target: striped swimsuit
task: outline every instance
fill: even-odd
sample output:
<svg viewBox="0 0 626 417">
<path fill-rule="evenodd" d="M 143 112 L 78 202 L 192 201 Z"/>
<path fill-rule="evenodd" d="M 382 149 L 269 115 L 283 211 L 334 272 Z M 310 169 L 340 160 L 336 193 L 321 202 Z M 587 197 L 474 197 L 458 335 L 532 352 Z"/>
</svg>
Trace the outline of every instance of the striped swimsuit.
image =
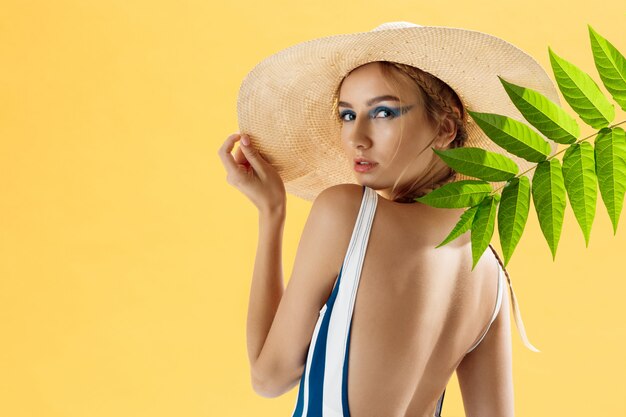
<svg viewBox="0 0 626 417">
<path fill-rule="evenodd" d="M 347 252 L 332 291 L 325 305 L 320 310 L 309 347 L 304 371 L 300 381 L 296 404 L 291 417 L 350 417 L 347 392 L 347 377 L 352 316 L 362 267 L 378 199 L 377 193 L 367 186 L 363 186 L 363 198 Z M 504 273 L 498 261 L 499 268 L 497 301 L 488 327 L 476 343 L 469 349 L 467 353 L 475 349 L 485 336 L 489 328 L 497 316 L 502 300 Z M 525 344 L 532 350 L 537 351 L 526 338 L 514 294 L 509 280 L 516 323 Z M 445 388 L 438 401 L 433 416 L 440 417 L 445 392 Z"/>
</svg>

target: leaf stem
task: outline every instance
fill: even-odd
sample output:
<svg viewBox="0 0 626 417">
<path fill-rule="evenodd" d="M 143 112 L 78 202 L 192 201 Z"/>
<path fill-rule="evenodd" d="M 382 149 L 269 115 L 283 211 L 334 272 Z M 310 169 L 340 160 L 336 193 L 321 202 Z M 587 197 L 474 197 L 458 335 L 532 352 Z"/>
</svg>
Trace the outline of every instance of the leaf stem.
<svg viewBox="0 0 626 417">
<path fill-rule="evenodd" d="M 563 149 L 556 153 L 548 157 L 546 160 L 550 160 L 561 153 L 565 151 L 570 147 L 575 144 L 577 144 L 590 138 L 597 135 L 600 132 L 598 131 L 569 145 L 568 147 Z M 513 178 L 519 177 L 531 170 L 536 168 L 538 164 L 536 164 L 525 171 L 517 175 Z M 626 120 L 620 122 L 607 127 L 611 129 L 624 123 L 626 123 Z M 490 195 L 495 194 L 499 190 L 503 188 L 509 180 L 505 184 L 498 188 L 493 191 Z"/>
</svg>

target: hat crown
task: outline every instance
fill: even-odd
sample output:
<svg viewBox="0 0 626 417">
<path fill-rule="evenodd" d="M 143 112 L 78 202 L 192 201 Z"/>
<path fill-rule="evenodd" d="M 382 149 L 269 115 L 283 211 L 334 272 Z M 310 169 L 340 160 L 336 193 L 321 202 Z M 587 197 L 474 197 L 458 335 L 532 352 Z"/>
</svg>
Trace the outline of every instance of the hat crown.
<svg viewBox="0 0 626 417">
<path fill-rule="evenodd" d="M 371 30 L 376 31 L 394 29 L 398 29 L 412 27 L 422 27 L 422 25 L 404 21 L 396 21 L 392 22 L 387 22 L 380 25 Z"/>
</svg>

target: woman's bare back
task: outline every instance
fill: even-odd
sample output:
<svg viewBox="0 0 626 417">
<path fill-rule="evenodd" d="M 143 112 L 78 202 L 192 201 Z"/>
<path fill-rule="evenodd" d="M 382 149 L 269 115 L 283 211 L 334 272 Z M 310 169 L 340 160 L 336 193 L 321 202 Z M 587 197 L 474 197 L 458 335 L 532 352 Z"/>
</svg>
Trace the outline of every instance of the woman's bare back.
<svg viewBox="0 0 626 417">
<path fill-rule="evenodd" d="M 432 417 L 435 407 L 453 372 L 457 370 L 467 416 L 513 416 L 510 333 L 507 296 L 503 297 L 500 312 L 485 337 L 475 350 L 465 355 L 483 333 L 490 321 L 496 302 L 499 268 L 494 254 L 487 249 L 472 272 L 470 233 L 465 234 L 447 245 L 435 248 L 454 227 L 464 209 L 439 209 L 419 204 L 400 204 L 379 197 L 358 288 L 352 320 L 348 370 L 348 396 L 351 417 Z M 348 246 L 354 222 L 337 232 Z M 354 211 L 354 220 L 359 210 L 359 199 L 346 199 L 355 205 L 344 209 Z M 343 259 L 337 259 L 339 268 Z"/>
</svg>

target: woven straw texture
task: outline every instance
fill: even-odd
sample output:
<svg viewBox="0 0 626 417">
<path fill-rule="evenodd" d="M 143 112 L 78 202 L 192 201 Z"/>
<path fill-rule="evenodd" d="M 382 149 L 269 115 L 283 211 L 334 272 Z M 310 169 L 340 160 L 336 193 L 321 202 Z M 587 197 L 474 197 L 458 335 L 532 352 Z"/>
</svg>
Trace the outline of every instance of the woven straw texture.
<svg viewBox="0 0 626 417">
<path fill-rule="evenodd" d="M 476 112 L 497 113 L 527 123 L 511 101 L 497 76 L 509 82 L 538 91 L 560 106 L 556 87 L 542 67 L 529 55 L 510 43 L 486 33 L 465 29 L 437 26 L 423 26 L 403 27 L 382 25 L 373 31 L 329 36 L 297 44 L 272 55 L 262 61 L 249 72 L 242 82 L 238 96 L 237 109 L 240 132 L 248 134 L 252 143 L 277 170 L 285 184 L 286 191 L 311 202 L 324 189 L 340 183 L 358 183 L 353 175 L 351 162 L 345 155 L 340 142 L 340 122 L 333 113 L 332 104 L 333 95 L 344 76 L 354 68 L 373 61 L 390 61 L 415 66 L 438 77 L 454 89 L 467 109 Z M 509 153 L 490 140 L 468 115 L 468 137 L 465 147 L 479 147 L 505 155 L 517 163 L 521 173 L 534 164 Z M 550 145 L 554 154 L 557 144 L 539 133 Z M 458 173 L 456 180 L 475 179 Z M 505 183 L 501 182 L 492 184 L 496 189 Z M 524 175 L 532 179 L 533 169 Z"/>
</svg>

